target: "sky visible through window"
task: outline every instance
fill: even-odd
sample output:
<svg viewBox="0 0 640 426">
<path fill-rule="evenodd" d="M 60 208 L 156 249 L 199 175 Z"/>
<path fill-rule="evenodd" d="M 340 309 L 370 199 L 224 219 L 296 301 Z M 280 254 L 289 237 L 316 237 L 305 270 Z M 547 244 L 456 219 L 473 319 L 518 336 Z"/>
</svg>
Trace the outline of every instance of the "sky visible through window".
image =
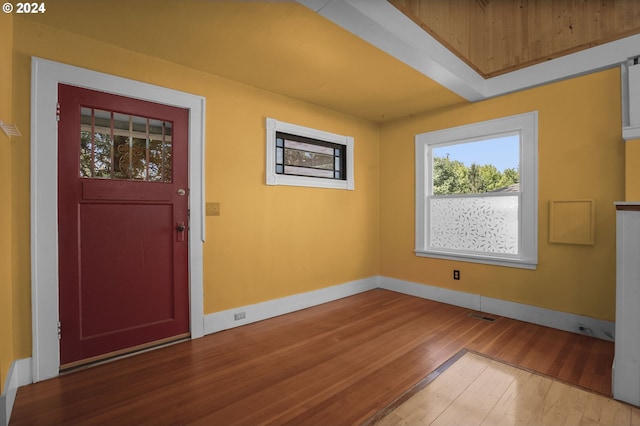
<svg viewBox="0 0 640 426">
<path fill-rule="evenodd" d="M 519 135 L 511 135 L 477 142 L 463 143 L 438 147 L 434 147 L 432 151 L 434 157 L 444 157 L 448 156 L 451 161 L 459 161 L 468 166 L 475 162 L 478 165 L 492 164 L 501 172 L 508 168 L 518 169 L 519 161 Z"/>
</svg>

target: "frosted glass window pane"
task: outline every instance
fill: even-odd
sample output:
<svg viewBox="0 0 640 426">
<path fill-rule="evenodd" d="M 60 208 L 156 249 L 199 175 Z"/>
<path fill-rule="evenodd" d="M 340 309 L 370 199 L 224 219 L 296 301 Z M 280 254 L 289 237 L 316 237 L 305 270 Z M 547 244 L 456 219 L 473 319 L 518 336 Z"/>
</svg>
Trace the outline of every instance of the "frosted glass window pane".
<svg viewBox="0 0 640 426">
<path fill-rule="evenodd" d="M 430 248 L 437 249 L 464 250 L 487 253 L 517 255 L 519 246 L 518 235 L 518 220 L 519 196 L 502 196 L 429 198 L 429 216 Z"/>
</svg>

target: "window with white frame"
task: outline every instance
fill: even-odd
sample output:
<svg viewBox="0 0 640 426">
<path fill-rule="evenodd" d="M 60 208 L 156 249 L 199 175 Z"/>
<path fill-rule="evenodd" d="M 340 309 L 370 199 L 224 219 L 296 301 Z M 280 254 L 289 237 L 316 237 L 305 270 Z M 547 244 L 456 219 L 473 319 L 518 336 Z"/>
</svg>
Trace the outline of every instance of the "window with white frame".
<svg viewBox="0 0 640 426">
<path fill-rule="evenodd" d="M 537 264 L 537 111 L 514 116 L 416 135 L 416 221 L 415 252 L 419 256 L 440 258 L 534 269 Z"/>
<path fill-rule="evenodd" d="M 280 121 L 267 117 L 266 124 L 266 136 L 267 148 L 266 181 L 267 185 L 283 185 L 315 187 L 354 190 L 353 160 L 354 142 L 352 137 L 340 135 Z"/>
</svg>

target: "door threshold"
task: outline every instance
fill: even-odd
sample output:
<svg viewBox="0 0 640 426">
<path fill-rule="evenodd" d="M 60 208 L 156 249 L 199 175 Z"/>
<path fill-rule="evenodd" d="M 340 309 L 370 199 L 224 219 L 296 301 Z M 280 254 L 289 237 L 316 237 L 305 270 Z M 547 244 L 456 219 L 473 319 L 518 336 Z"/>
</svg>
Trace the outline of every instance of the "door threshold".
<svg viewBox="0 0 640 426">
<path fill-rule="evenodd" d="M 190 340 L 191 336 L 190 333 L 186 333 L 164 339 L 109 353 L 61 365 L 59 369 L 60 375 L 62 375 L 78 371 L 119 360 L 154 350 L 180 343 Z"/>
</svg>

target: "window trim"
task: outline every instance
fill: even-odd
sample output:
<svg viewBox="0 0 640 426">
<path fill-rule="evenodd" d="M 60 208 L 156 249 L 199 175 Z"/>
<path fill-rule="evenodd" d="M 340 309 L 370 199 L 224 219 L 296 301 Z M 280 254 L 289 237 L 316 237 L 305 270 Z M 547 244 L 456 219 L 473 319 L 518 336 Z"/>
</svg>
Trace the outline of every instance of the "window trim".
<svg viewBox="0 0 640 426">
<path fill-rule="evenodd" d="M 538 160 L 538 112 L 534 111 L 527 113 L 430 132 L 415 135 L 416 186 L 415 227 L 415 252 L 417 256 L 472 262 L 529 269 L 535 269 L 538 262 L 538 194 L 537 190 Z M 520 134 L 520 188 L 519 233 L 520 252 L 516 256 L 508 255 L 476 253 L 448 250 L 429 249 L 427 197 L 432 190 L 432 168 L 430 158 L 430 147 L 437 145 L 448 145 L 483 140 L 514 133 Z"/>
<path fill-rule="evenodd" d="M 280 121 L 272 118 L 266 118 L 266 185 L 281 185 L 336 189 L 355 190 L 354 177 L 354 138 Z M 276 174 L 276 132 L 280 132 L 346 146 L 346 179 L 341 180 L 325 178 Z"/>
</svg>

